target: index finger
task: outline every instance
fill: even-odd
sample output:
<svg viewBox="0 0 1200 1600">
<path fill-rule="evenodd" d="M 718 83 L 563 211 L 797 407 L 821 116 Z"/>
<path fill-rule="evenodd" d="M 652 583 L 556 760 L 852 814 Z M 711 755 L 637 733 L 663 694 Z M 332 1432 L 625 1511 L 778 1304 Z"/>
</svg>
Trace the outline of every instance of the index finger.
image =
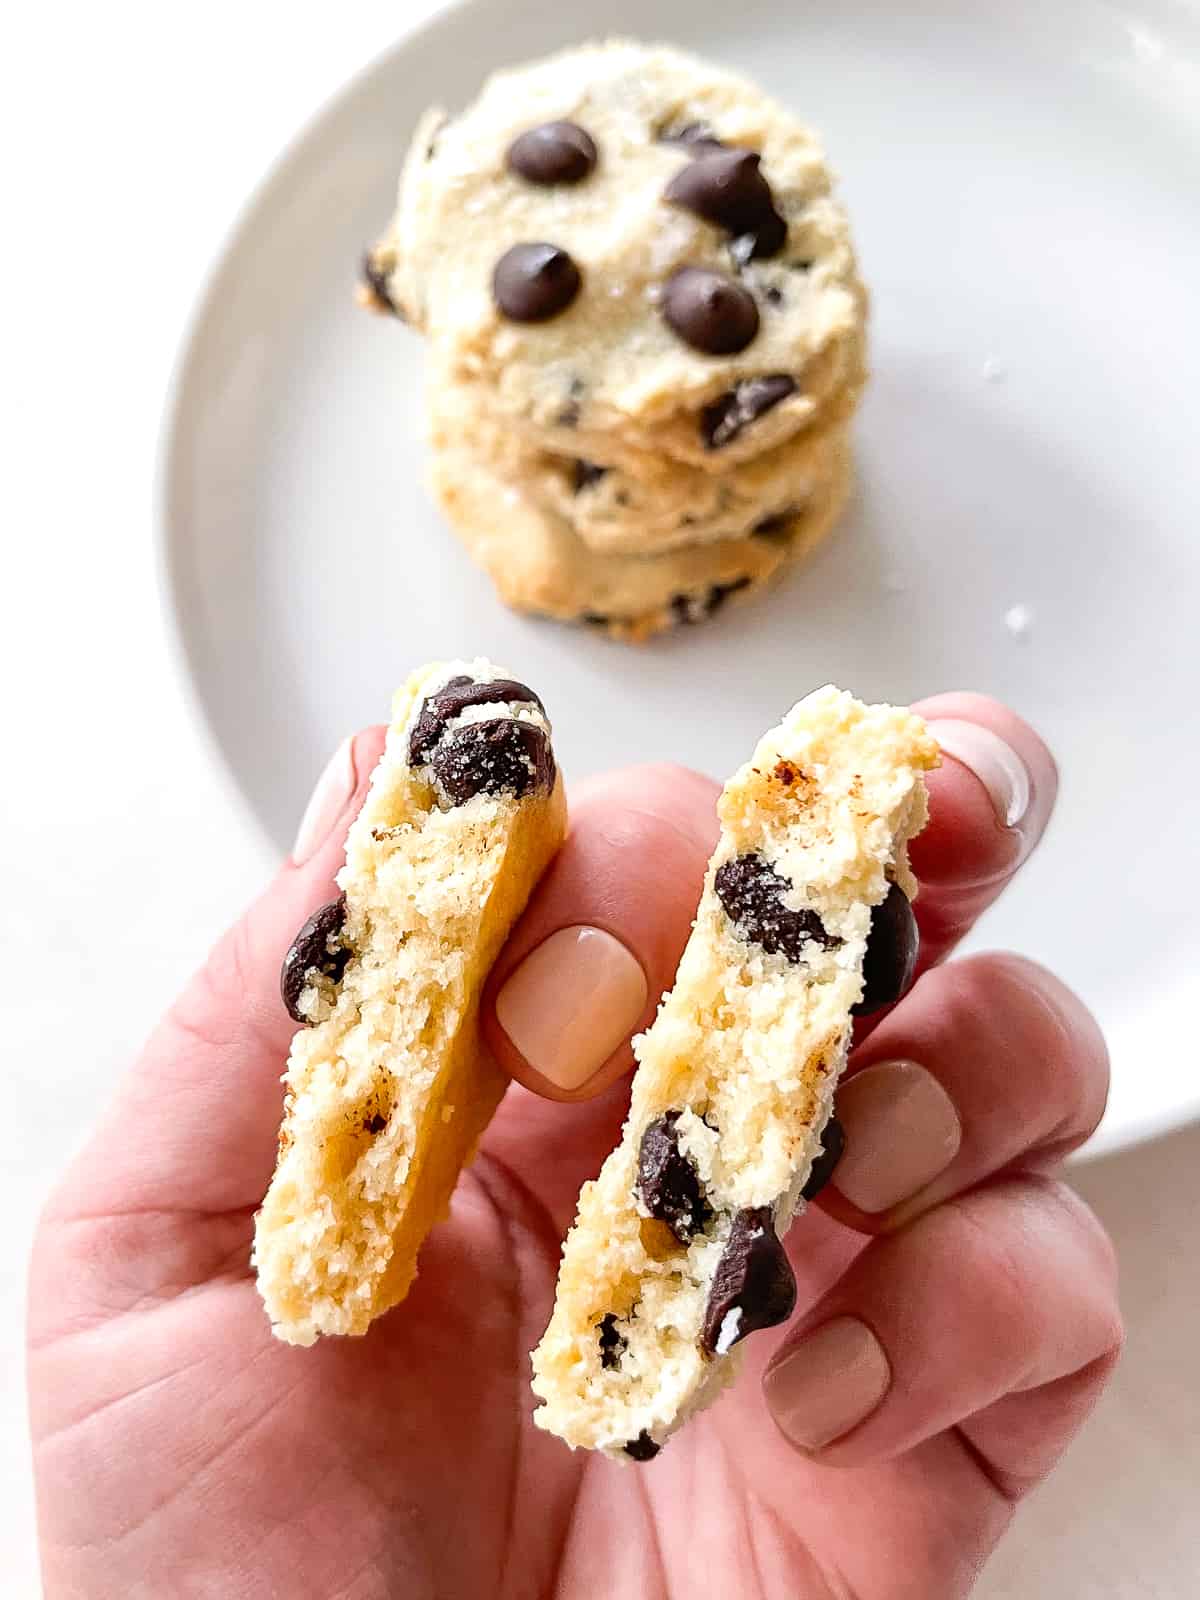
<svg viewBox="0 0 1200 1600">
<path fill-rule="evenodd" d="M 1052 812 L 1057 791 L 1057 768 L 1048 747 L 1028 724 L 998 701 L 979 694 L 956 691 L 919 702 L 912 708 L 925 718 L 942 751 L 942 766 L 927 776 L 930 804 L 929 824 L 911 845 L 912 866 L 921 887 L 915 910 L 921 933 L 920 971 L 940 963 L 1007 886 L 1040 841 Z"/>
</svg>

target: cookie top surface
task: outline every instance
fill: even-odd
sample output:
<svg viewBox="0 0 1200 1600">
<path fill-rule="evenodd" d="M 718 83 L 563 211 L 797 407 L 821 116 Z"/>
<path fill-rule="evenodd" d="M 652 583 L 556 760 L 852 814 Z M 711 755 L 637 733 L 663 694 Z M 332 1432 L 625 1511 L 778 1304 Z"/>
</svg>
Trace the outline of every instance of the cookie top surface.
<svg viewBox="0 0 1200 1600">
<path fill-rule="evenodd" d="M 582 47 L 490 78 L 472 107 L 453 119 L 430 112 L 419 127 L 403 175 L 398 216 L 375 255 L 404 314 L 433 338 L 453 369 L 491 384 L 498 408 L 539 425 L 594 428 L 678 424 L 682 412 L 698 452 L 713 450 L 711 405 L 748 380 L 787 379 L 802 398 L 808 372 L 829 349 L 860 335 L 862 298 L 844 213 L 832 198 L 822 150 L 811 132 L 745 80 L 670 49 L 617 41 Z"/>
</svg>

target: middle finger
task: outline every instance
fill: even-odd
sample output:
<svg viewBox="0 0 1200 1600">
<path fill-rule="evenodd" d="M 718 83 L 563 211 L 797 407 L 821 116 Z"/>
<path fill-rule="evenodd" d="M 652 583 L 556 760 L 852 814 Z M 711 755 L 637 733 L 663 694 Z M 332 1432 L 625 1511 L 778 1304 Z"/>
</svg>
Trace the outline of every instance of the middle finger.
<svg viewBox="0 0 1200 1600">
<path fill-rule="evenodd" d="M 1107 1096 L 1109 1058 L 1100 1030 L 1080 999 L 1036 963 L 1009 954 L 983 954 L 928 971 L 852 1057 L 849 1071 L 837 1093 L 836 1112 L 845 1133 L 845 1150 L 820 1201 L 839 1220 L 868 1233 L 887 1231 L 1008 1167 L 1045 1168 L 1087 1139 L 1101 1117 Z"/>
</svg>

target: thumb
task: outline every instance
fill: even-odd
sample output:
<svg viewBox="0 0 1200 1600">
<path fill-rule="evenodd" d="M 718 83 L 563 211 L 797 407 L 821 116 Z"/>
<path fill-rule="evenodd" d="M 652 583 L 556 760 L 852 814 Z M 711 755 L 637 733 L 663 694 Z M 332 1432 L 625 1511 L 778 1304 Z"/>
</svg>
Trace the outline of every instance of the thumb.
<svg viewBox="0 0 1200 1600">
<path fill-rule="evenodd" d="M 65 1184 L 72 1210 L 86 1215 L 138 1210 L 217 1212 L 258 1205 L 271 1174 L 282 1107 L 281 1078 L 294 1025 L 280 1000 L 279 975 L 283 956 L 307 916 L 336 893 L 335 876 L 343 862 L 346 833 L 363 802 L 371 773 L 382 752 L 385 729 L 375 726 L 344 741 L 319 781 L 301 823 L 294 849 L 268 888 L 218 943 L 153 1034 Z"/>
</svg>

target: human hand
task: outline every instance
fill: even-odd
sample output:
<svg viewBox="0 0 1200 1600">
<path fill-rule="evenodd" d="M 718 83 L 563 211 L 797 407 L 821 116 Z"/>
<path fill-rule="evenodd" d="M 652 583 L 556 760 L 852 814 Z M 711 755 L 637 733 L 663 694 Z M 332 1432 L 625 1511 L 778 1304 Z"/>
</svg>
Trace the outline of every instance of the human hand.
<svg viewBox="0 0 1200 1600">
<path fill-rule="evenodd" d="M 295 855 L 175 1005 L 46 1209 L 35 1246 L 30 1301 L 30 1393 L 46 1596 L 476 1597 L 648 1597 L 692 1589 L 746 1596 L 942 1600 L 965 1593 L 1023 1493 L 1051 1467 L 1096 1399 L 1121 1342 L 1111 1250 L 1095 1219 L 1051 1171 L 1098 1121 L 1107 1087 L 1104 1044 L 1083 1007 L 1047 972 L 1009 955 L 940 963 L 1037 843 L 1054 801 L 1054 765 L 1034 734 L 992 701 L 953 695 L 921 705 L 952 757 L 930 780 L 932 822 L 913 847 L 924 975 L 900 1004 L 864 1028 L 837 1099 L 848 1147 L 833 1183 L 788 1235 L 800 1306 L 792 1329 L 750 1340 L 740 1383 L 643 1467 L 575 1453 L 532 1427 L 527 1356 L 549 1316 L 560 1242 L 580 1189 L 615 1141 L 624 1112 L 629 1043 L 674 977 L 716 831 L 713 784 L 675 768 L 640 769 L 583 783 L 572 795 L 572 832 L 497 962 L 484 1015 L 491 1045 L 516 1080 L 456 1193 L 450 1219 L 429 1237 L 409 1299 L 359 1338 L 292 1350 L 272 1339 L 248 1266 L 254 1211 L 270 1178 L 290 1023 L 277 998 L 278 963 L 297 927 L 327 897 L 383 735 L 371 729 L 342 750 L 303 826 Z"/>
</svg>

